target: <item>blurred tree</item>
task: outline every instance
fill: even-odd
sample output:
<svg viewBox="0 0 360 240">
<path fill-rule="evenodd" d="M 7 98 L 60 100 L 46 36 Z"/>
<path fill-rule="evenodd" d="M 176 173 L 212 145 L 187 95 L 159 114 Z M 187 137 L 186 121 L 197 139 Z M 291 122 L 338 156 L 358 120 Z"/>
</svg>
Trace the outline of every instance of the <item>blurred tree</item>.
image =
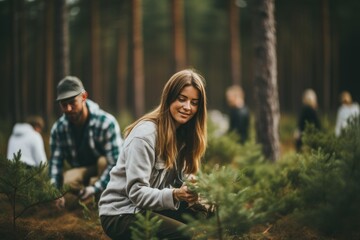
<svg viewBox="0 0 360 240">
<path fill-rule="evenodd" d="M 20 39 L 19 26 L 19 19 L 18 0 L 14 0 L 13 2 L 12 0 L 12 6 L 11 10 L 12 14 L 12 42 L 11 40 L 12 46 L 12 79 L 13 85 L 11 95 L 10 93 L 11 98 L 10 102 L 12 102 L 14 107 L 14 113 L 13 111 L 12 121 L 15 122 L 20 121 L 21 117 L 21 94 L 18 94 L 19 90 L 20 83 L 19 64 L 20 59 L 19 56 L 19 43 Z"/>
<path fill-rule="evenodd" d="M 323 50 L 323 88 L 324 92 L 323 97 L 323 109 L 327 112 L 329 111 L 330 107 L 330 98 L 331 88 L 330 84 L 331 72 L 331 45 L 330 26 L 329 5 L 329 1 L 327 0 L 322 0 L 322 28 Z"/>
<path fill-rule="evenodd" d="M 132 0 L 132 41 L 133 47 L 133 66 L 134 88 L 134 95 L 135 110 L 134 108 L 136 118 L 140 117 L 145 111 L 144 104 L 144 71 L 143 43 L 142 28 L 142 0 Z"/>
<path fill-rule="evenodd" d="M 90 17 L 91 27 L 90 29 L 91 33 L 91 39 L 90 37 L 91 43 L 91 67 L 92 75 L 91 73 L 92 80 L 92 84 L 91 86 L 93 95 L 92 96 L 93 100 L 100 103 L 103 101 L 102 90 L 103 84 L 101 84 L 101 67 L 100 63 L 101 59 L 100 48 L 100 36 L 101 32 L 100 25 L 99 0 L 91 0 L 90 5 L 91 3 L 91 13 Z"/>
<path fill-rule="evenodd" d="M 69 40 L 68 17 L 68 13 L 66 4 L 66 0 L 55 0 L 55 58 L 55 78 L 57 82 L 66 76 L 70 74 L 70 68 L 69 47 Z"/>
<path fill-rule="evenodd" d="M 262 150 L 265 157 L 272 161 L 278 160 L 280 153 L 279 133 L 278 128 L 280 115 L 279 108 L 277 82 L 277 70 L 276 47 L 276 32 L 274 14 L 274 0 L 255 0 L 251 2 L 253 9 L 253 23 L 255 55 L 254 74 L 255 99 L 257 104 L 255 112 L 256 116 L 256 134 L 257 142 L 262 145 Z"/>
<path fill-rule="evenodd" d="M 117 45 L 118 49 L 117 56 L 117 79 L 116 90 L 117 88 L 116 95 L 116 106 L 119 111 L 123 111 L 128 110 L 127 101 L 127 88 L 128 70 L 129 66 L 128 61 L 128 47 L 129 43 L 128 38 L 128 20 L 127 15 L 124 10 L 120 12 L 118 26 L 119 30 L 118 35 Z M 126 8 L 127 4 L 125 7 Z"/>
<path fill-rule="evenodd" d="M 29 54 L 28 47 L 29 49 L 28 42 L 28 34 L 27 21 L 28 23 L 26 7 L 25 4 L 27 3 L 24 1 L 18 1 L 19 13 L 19 30 L 18 28 L 20 40 L 19 49 L 19 61 L 18 63 L 20 67 L 20 71 L 19 80 L 20 85 L 18 90 L 17 97 L 21 99 L 20 107 L 20 117 L 23 118 L 28 112 L 28 103 L 29 95 L 28 97 L 29 81 L 29 69 L 28 52 Z"/>
<path fill-rule="evenodd" d="M 54 1 L 45 1 L 45 16 L 44 20 L 45 26 L 45 35 L 44 33 L 45 41 L 44 39 L 45 45 L 45 89 L 46 98 L 45 103 L 45 114 L 44 118 L 47 125 L 51 124 L 49 118 L 53 115 L 54 109 L 54 100 L 53 102 L 54 96 L 54 29 L 54 19 L 53 17 L 55 4 Z"/>
<path fill-rule="evenodd" d="M 240 17 L 240 10 L 233 0 L 228 1 L 229 16 L 229 20 L 230 38 L 229 36 L 230 45 L 229 43 L 230 49 L 230 57 L 231 73 L 232 83 L 234 84 L 238 84 L 238 85 L 242 83 L 241 74 L 241 56 L 240 25 L 239 21 Z"/>
<path fill-rule="evenodd" d="M 174 71 L 176 72 L 186 67 L 186 45 L 185 40 L 184 17 L 184 1 L 182 0 L 172 0 L 172 10 L 173 32 L 173 37 L 174 67 Z"/>
</svg>

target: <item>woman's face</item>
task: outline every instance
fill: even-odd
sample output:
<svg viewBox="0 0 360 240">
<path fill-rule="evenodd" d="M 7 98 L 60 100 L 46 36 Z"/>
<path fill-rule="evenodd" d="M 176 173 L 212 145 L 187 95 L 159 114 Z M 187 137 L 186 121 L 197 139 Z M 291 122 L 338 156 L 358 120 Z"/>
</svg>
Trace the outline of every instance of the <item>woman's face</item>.
<svg viewBox="0 0 360 240">
<path fill-rule="evenodd" d="M 175 121 L 176 127 L 178 127 L 183 124 L 187 122 L 195 115 L 198 110 L 199 98 L 199 91 L 195 88 L 192 86 L 185 86 L 179 94 L 177 98 L 170 106 L 170 111 L 171 115 Z"/>
</svg>

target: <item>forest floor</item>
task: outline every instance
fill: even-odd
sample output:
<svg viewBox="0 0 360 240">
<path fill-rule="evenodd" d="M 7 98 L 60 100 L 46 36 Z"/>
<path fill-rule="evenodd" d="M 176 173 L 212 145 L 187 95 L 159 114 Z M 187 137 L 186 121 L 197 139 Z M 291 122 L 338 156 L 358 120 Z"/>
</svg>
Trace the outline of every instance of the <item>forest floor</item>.
<svg viewBox="0 0 360 240">
<path fill-rule="evenodd" d="M 0 207 L 2 210 L 0 214 L 0 239 L 13 240 L 27 239 L 30 240 L 80 240 L 84 239 L 91 240 L 111 240 L 105 234 L 102 229 L 97 214 L 97 210 L 91 209 L 92 203 L 85 204 L 90 209 L 84 213 L 84 209 L 75 198 L 67 199 L 67 208 L 59 210 L 55 207 L 54 203 L 46 204 L 32 208 L 26 212 L 27 213 L 16 220 L 16 230 L 13 229 L 12 220 L 8 217 L 11 213 L 11 208 L 4 197 L 0 197 Z M 241 238 L 235 238 L 233 239 L 260 240 L 335 240 L 335 238 L 324 237 L 315 231 L 298 224 L 285 216 L 274 224 L 267 226 L 264 225 L 253 228 L 248 235 Z"/>
</svg>

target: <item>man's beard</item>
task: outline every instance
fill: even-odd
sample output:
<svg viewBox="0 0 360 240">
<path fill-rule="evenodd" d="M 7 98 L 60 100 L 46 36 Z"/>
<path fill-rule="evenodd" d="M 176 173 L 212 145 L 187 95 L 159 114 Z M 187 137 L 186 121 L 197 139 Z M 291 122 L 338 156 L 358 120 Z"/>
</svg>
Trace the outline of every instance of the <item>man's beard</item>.
<svg viewBox="0 0 360 240">
<path fill-rule="evenodd" d="M 82 114 L 83 114 L 83 106 L 80 111 L 75 113 L 67 114 L 66 115 L 66 116 L 71 123 L 76 124 L 80 122 Z"/>
</svg>

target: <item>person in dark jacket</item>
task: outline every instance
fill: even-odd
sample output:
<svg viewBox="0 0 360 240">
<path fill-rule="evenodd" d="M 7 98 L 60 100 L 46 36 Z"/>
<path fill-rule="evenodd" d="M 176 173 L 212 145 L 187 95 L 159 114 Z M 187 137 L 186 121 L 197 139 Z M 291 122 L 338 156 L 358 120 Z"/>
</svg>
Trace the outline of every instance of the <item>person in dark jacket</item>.
<svg viewBox="0 0 360 240">
<path fill-rule="evenodd" d="M 312 124 L 315 128 L 320 130 L 321 129 L 321 125 L 317 109 L 318 107 L 317 101 L 317 97 L 315 91 L 312 89 L 306 89 L 303 94 L 302 103 L 303 105 L 300 112 L 297 123 L 297 128 L 295 132 L 295 138 L 296 152 L 300 152 L 303 144 L 302 139 L 302 135 L 306 128 L 307 124 Z"/>
<path fill-rule="evenodd" d="M 243 89 L 238 85 L 233 85 L 228 88 L 226 92 L 226 97 L 229 108 L 230 106 L 229 117 L 229 132 L 233 131 L 237 133 L 240 138 L 240 143 L 245 143 L 248 139 L 250 116 L 249 111 L 245 103 L 245 97 Z"/>
</svg>

